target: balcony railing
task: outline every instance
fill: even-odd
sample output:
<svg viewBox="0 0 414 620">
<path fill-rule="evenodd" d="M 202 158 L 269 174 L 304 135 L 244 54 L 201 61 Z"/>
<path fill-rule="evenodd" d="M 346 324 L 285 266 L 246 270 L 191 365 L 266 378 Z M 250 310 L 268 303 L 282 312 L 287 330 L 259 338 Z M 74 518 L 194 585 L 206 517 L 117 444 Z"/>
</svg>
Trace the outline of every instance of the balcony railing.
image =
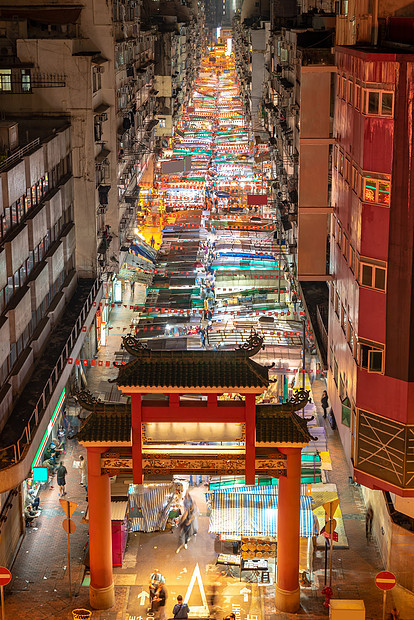
<svg viewBox="0 0 414 620">
<path fill-rule="evenodd" d="M 40 138 L 36 138 L 36 139 L 26 145 L 11 155 L 6 159 L 0 163 L 0 172 L 9 168 L 14 164 L 23 158 L 26 154 L 35 149 L 40 145 Z"/>
<path fill-rule="evenodd" d="M 19 462 L 24 458 L 29 448 L 45 412 L 50 399 L 64 369 L 79 336 L 83 330 L 83 325 L 101 286 L 100 280 L 96 279 L 92 285 L 90 290 L 70 334 L 62 348 L 62 351 L 48 379 L 44 384 L 44 387 L 36 403 L 33 407 L 33 410 L 25 425 L 20 437 L 12 444 L 0 449 L 0 469 L 6 468 Z"/>
</svg>

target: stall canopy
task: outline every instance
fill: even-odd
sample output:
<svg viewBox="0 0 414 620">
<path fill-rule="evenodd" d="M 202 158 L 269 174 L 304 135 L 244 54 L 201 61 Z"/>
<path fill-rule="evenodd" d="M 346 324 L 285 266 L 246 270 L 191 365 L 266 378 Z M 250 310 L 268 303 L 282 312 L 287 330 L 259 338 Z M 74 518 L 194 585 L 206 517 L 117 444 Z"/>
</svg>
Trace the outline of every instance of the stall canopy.
<svg viewBox="0 0 414 620">
<path fill-rule="evenodd" d="M 141 531 L 148 532 L 164 530 L 167 522 L 170 507 L 175 491 L 175 484 L 159 484 L 147 487 L 137 486 L 135 492 L 129 494 L 130 511 L 129 516 L 131 520 L 132 531 Z"/>
<path fill-rule="evenodd" d="M 215 494 L 222 493 L 235 494 L 233 493 L 243 494 L 266 495 L 278 495 L 279 489 L 278 484 L 273 484 L 271 485 L 244 485 L 229 487 L 224 487 L 217 489 L 213 492 L 207 493 L 206 496 L 207 502 L 210 503 Z M 301 484 L 301 496 L 305 496 L 309 495 L 310 484 Z"/>
<path fill-rule="evenodd" d="M 273 489 L 278 487 L 256 487 L 258 492 L 231 492 L 225 491 L 205 494 L 211 506 L 211 512 L 209 528 L 209 532 L 225 536 L 268 537 L 276 537 L 278 526 L 278 496 L 277 491 L 260 493 L 259 489 Z M 300 499 L 301 504 L 300 513 L 300 537 L 308 537 L 317 535 L 317 529 L 311 507 L 312 502 L 311 497 L 302 495 Z"/>
</svg>

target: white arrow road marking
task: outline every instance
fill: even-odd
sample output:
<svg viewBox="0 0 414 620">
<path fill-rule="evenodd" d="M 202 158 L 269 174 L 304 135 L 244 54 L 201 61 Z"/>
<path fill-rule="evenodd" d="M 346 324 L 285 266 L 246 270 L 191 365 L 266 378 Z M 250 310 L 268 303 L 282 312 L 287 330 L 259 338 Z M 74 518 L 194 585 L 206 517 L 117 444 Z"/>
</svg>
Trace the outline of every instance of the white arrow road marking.
<svg viewBox="0 0 414 620">
<path fill-rule="evenodd" d="M 149 598 L 149 594 L 146 591 L 142 591 L 138 596 L 139 601 L 141 606 L 145 605 L 145 599 L 148 598 Z"/>
<path fill-rule="evenodd" d="M 244 598 L 244 602 L 247 602 L 248 600 L 248 596 L 251 591 L 251 590 L 245 587 L 244 588 L 240 590 L 240 594 L 243 594 Z"/>
</svg>

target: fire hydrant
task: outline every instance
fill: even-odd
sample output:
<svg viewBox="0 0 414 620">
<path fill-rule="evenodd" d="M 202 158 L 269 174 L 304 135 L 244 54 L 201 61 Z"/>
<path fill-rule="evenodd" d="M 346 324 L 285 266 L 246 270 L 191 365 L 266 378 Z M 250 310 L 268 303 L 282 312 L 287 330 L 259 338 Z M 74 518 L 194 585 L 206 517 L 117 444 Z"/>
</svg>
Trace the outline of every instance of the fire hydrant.
<svg viewBox="0 0 414 620">
<path fill-rule="evenodd" d="M 323 604 L 324 606 L 328 608 L 330 605 L 330 600 L 332 596 L 333 592 L 333 591 L 329 586 L 325 586 L 322 590 L 322 594 L 326 595 L 325 596 L 325 600 Z"/>
</svg>

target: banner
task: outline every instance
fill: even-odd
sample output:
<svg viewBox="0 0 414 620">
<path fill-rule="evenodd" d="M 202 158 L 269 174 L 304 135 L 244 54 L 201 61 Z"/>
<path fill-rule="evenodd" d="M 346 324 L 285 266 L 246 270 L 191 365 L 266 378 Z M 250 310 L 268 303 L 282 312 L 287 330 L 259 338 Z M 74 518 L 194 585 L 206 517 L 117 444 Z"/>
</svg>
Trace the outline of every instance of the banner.
<svg viewBox="0 0 414 620">
<path fill-rule="evenodd" d="M 267 194 L 248 194 L 247 197 L 247 203 L 249 206 L 254 205 L 267 205 Z"/>
</svg>

